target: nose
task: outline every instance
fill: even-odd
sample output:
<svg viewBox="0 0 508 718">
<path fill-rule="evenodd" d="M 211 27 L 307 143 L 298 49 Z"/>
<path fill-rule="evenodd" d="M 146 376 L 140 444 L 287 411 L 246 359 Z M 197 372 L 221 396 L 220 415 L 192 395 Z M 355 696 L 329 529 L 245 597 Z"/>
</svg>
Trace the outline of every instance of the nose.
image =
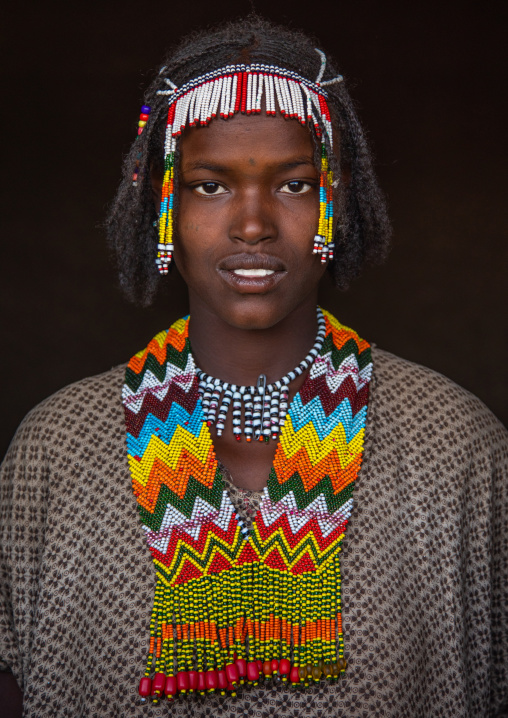
<svg viewBox="0 0 508 718">
<path fill-rule="evenodd" d="M 263 241 L 274 240 L 277 235 L 277 225 L 274 214 L 274 208 L 270 197 L 266 196 L 262 191 L 252 190 L 238 195 L 234 204 L 230 232 L 231 239 L 253 245 Z"/>
</svg>

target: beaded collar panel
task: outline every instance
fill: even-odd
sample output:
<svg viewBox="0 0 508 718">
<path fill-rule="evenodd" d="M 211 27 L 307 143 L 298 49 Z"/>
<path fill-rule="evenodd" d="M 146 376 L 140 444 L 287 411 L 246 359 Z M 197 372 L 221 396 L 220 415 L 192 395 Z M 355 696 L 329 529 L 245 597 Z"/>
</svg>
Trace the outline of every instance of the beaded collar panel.
<svg viewBox="0 0 508 718">
<path fill-rule="evenodd" d="M 189 693 L 215 691 L 235 693 L 241 684 L 257 684 L 261 677 L 304 685 L 320 680 L 336 680 L 345 669 L 341 613 L 339 552 L 353 504 L 353 489 L 362 461 L 368 394 L 372 368 L 370 345 L 325 311 L 326 337 L 303 385 L 290 404 L 260 506 L 249 532 L 229 498 L 203 413 L 198 380 L 188 336 L 188 318 L 178 320 L 170 329 L 159 334 L 128 363 L 123 391 L 129 465 L 140 516 L 157 575 L 147 667 L 138 689 L 143 700 L 180 697 Z"/>
</svg>

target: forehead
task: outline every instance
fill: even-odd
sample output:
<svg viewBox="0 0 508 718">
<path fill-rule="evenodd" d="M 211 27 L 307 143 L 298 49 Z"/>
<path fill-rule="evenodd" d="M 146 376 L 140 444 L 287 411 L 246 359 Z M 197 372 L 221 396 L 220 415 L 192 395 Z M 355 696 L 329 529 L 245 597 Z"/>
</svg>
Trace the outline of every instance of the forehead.
<svg viewBox="0 0 508 718">
<path fill-rule="evenodd" d="M 204 160 L 224 163 L 244 160 L 247 156 L 255 161 L 276 163 L 288 162 L 297 157 L 305 157 L 313 163 L 314 151 L 314 143 L 309 128 L 294 119 L 286 119 L 279 114 L 272 116 L 264 114 L 246 115 L 240 113 L 226 120 L 220 118 L 212 120 L 208 126 L 189 127 L 183 132 L 180 142 L 182 170 L 199 160 Z"/>
</svg>

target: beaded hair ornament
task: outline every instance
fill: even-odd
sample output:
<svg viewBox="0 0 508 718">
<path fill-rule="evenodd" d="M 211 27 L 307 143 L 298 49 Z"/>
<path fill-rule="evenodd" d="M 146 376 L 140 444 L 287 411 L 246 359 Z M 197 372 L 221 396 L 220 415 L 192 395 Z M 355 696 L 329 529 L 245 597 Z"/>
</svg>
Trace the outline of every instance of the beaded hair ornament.
<svg viewBox="0 0 508 718">
<path fill-rule="evenodd" d="M 158 95 L 167 96 L 169 101 L 164 150 L 164 176 L 158 225 L 159 239 L 156 263 L 161 274 L 167 274 L 173 251 L 174 166 L 177 141 L 185 128 L 200 125 L 205 126 L 217 117 L 227 119 L 239 112 L 249 115 L 261 112 L 263 95 L 267 116 L 276 116 L 277 106 L 284 117 L 297 119 L 302 125 L 310 125 L 321 140 L 320 207 L 318 230 L 314 239 L 313 254 L 320 255 L 323 263 L 333 259 L 333 173 L 329 168 L 327 146 L 333 151 L 332 125 L 325 87 L 343 81 L 341 74 L 330 80 L 322 80 L 326 67 L 326 56 L 322 51 L 315 49 L 321 58 L 321 66 L 315 83 L 292 71 L 266 64 L 239 64 L 226 66 L 197 77 L 178 87 L 168 78 L 163 78 L 169 89 L 157 91 Z M 142 133 L 150 114 L 150 108 L 143 105 L 139 123 L 138 135 Z M 137 184 L 138 163 L 133 176 L 133 185 Z"/>
</svg>

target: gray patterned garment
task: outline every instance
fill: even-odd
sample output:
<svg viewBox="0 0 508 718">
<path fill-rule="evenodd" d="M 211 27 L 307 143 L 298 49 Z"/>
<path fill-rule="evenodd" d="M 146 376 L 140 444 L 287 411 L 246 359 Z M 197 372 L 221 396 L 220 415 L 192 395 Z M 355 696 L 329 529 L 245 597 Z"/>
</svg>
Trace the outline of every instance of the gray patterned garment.
<svg viewBox="0 0 508 718">
<path fill-rule="evenodd" d="M 264 685 L 233 698 L 212 697 L 141 706 L 136 691 L 146 658 L 155 576 L 152 562 L 139 521 L 126 456 L 124 417 L 120 396 L 125 366 L 67 387 L 35 408 L 21 425 L 3 466 L 1 502 L 1 535 L 0 656 L 12 670 L 25 694 L 25 716 L 36 718 L 76 717 L 127 718 L 163 716 L 290 717 L 480 718 L 504 714 L 500 705 L 508 700 L 508 434 L 481 402 L 440 375 L 374 348 L 374 372 L 367 424 L 364 461 L 357 483 L 353 513 L 343 546 L 343 623 L 348 669 L 336 686 L 319 684 L 305 693 Z M 234 501 L 255 507 L 256 496 L 235 492 Z"/>
</svg>

